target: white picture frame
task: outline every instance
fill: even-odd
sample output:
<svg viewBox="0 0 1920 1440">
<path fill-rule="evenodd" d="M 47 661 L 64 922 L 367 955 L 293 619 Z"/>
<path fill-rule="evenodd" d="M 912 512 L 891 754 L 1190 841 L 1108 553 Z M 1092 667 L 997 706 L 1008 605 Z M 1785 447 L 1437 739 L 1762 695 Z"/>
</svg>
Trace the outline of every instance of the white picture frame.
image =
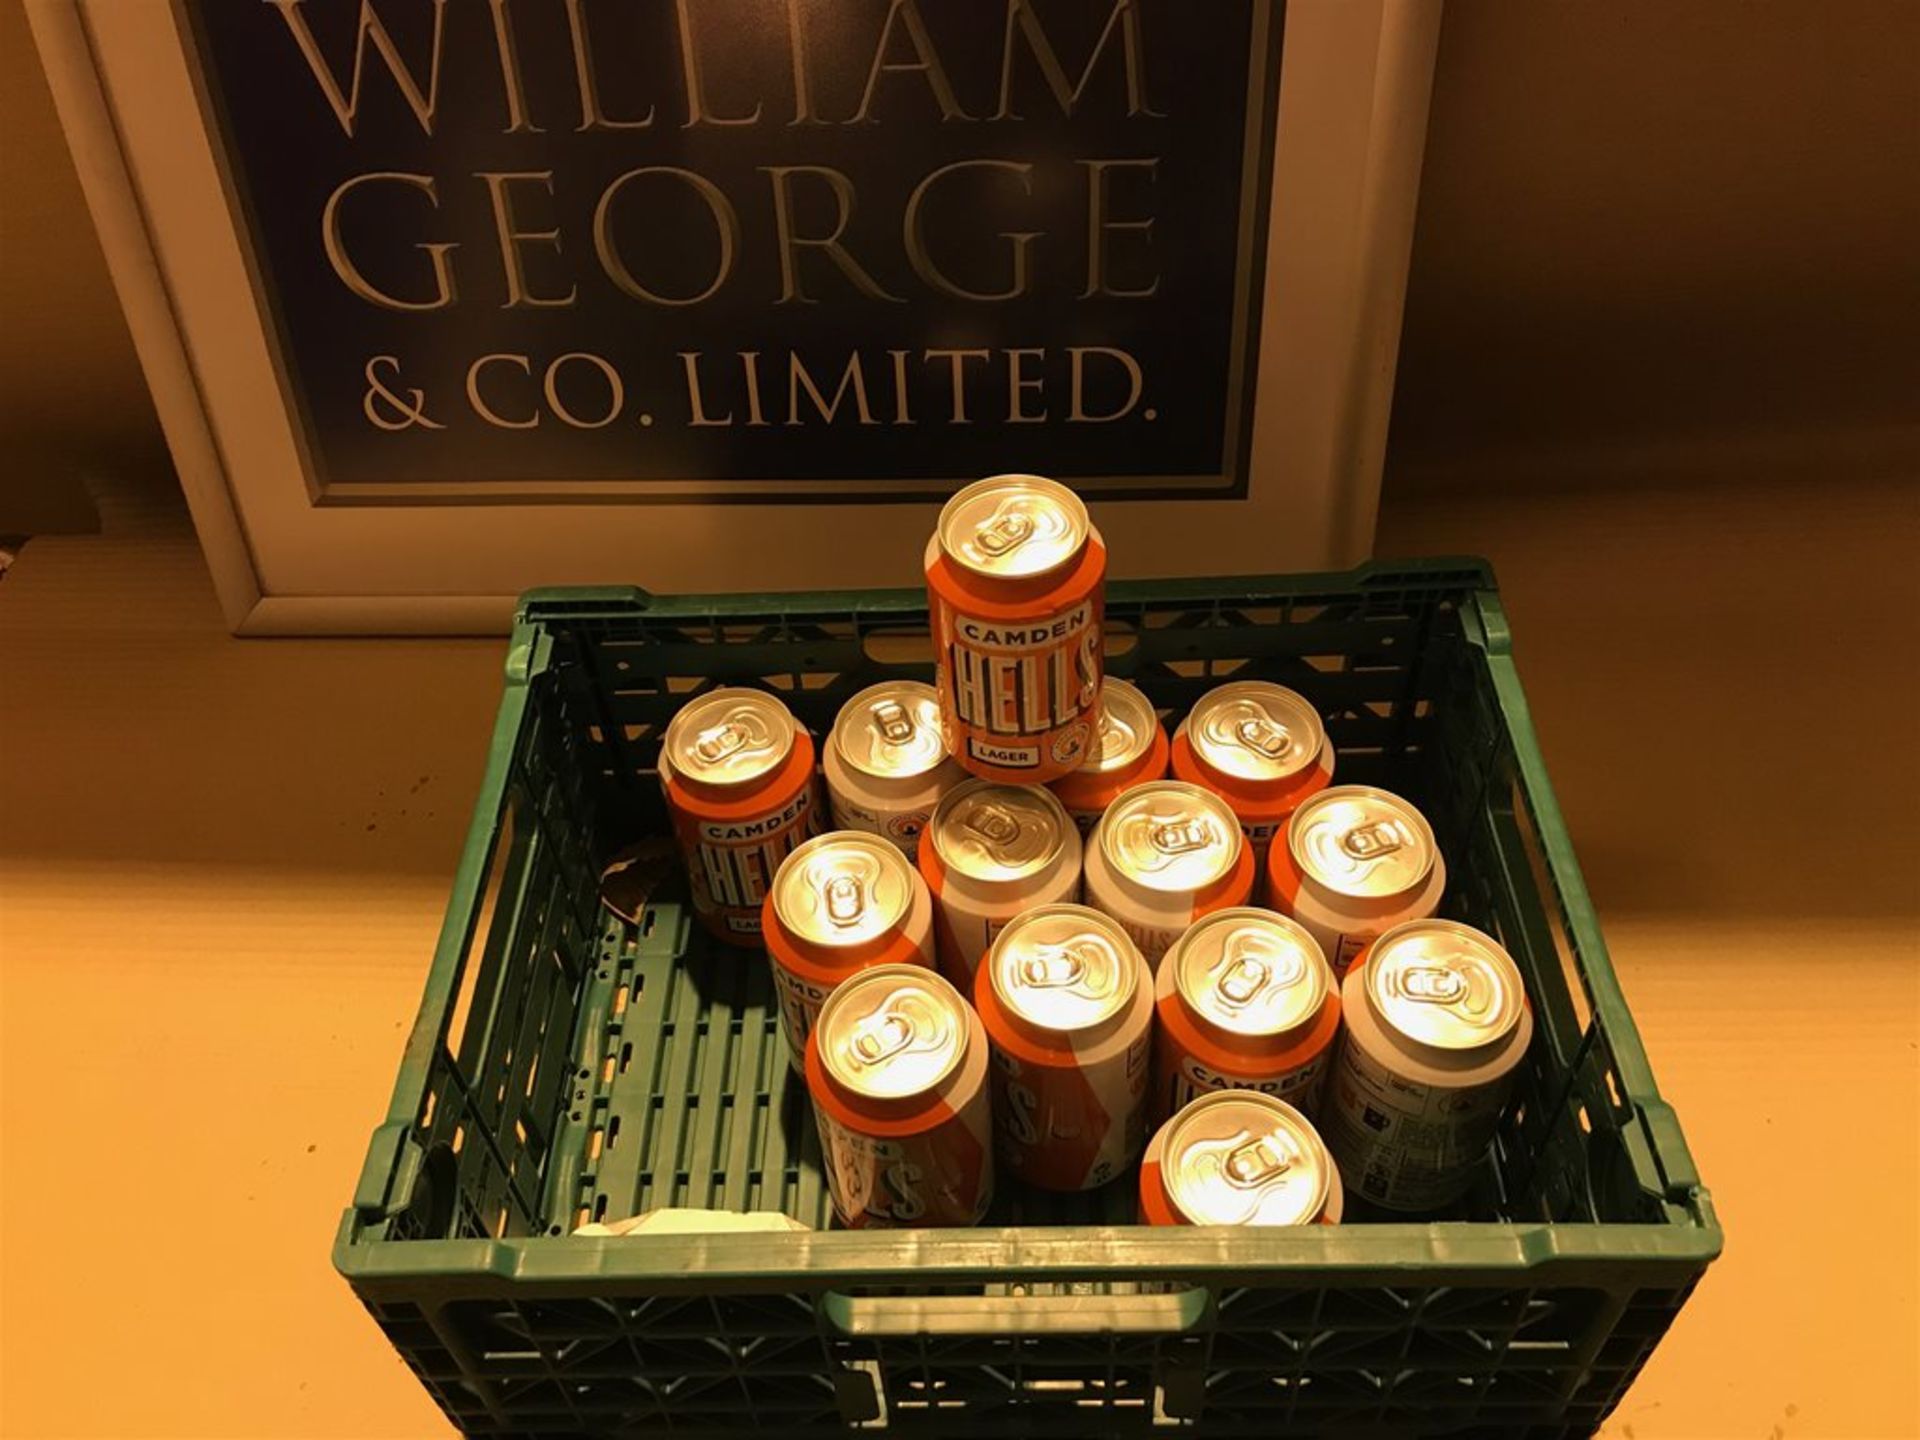
<svg viewBox="0 0 1920 1440">
<path fill-rule="evenodd" d="M 697 497 L 634 505 L 631 494 L 566 494 L 562 503 L 471 494 L 425 502 L 401 492 L 372 504 L 316 503 L 273 332 L 195 73 L 184 12 L 167 0 L 26 0 L 43 64 L 227 619 L 237 634 L 493 634 L 506 629 L 519 591 L 542 584 L 637 584 L 656 593 L 917 584 L 922 546 L 948 482 L 918 482 L 925 500 L 710 503 Z M 1237 0 L 1284 27 L 1262 272 L 1247 309 L 1258 316 L 1243 498 L 1094 499 L 1116 578 L 1334 568 L 1365 557 L 1374 524 L 1441 5 L 1438 0 Z M 1030 469 L 1010 436 L 1002 469 Z"/>
</svg>

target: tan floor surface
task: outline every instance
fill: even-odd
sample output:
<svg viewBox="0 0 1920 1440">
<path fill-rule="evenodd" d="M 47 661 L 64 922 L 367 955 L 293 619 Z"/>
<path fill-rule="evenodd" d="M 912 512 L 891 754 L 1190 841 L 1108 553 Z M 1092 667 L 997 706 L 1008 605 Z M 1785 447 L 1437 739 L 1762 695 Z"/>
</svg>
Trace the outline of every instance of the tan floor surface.
<svg viewBox="0 0 1920 1440">
<path fill-rule="evenodd" d="M 229 641 L 179 503 L 160 491 L 104 501 L 102 536 L 36 539 L 0 591 L 0 1435 L 429 1437 L 445 1424 L 328 1265 L 328 1244 L 393 1077 L 480 772 L 502 657 L 498 642 Z M 1920 855 L 1914 558 L 1920 549 L 1911 487 L 1678 488 L 1637 496 L 1403 503 L 1382 519 L 1382 552 L 1481 551 L 1500 567 L 1538 727 L 1656 1073 L 1680 1114 L 1728 1231 L 1727 1250 L 1604 1433 L 1624 1437 L 1920 1437 L 1920 947 L 1915 938 Z"/>
</svg>

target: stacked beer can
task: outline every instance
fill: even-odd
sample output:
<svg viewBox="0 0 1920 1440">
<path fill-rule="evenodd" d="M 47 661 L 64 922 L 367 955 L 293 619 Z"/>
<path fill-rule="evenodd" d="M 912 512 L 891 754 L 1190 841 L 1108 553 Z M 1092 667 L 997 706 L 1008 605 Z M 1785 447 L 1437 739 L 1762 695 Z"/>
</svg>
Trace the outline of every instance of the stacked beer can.
<svg viewBox="0 0 1920 1440">
<path fill-rule="evenodd" d="M 1466 1194 L 1489 1146 L 1533 1030 L 1521 974 L 1494 937 L 1439 916 L 1447 872 L 1430 823 L 1410 801 L 1379 788 L 1334 784 L 1335 753 L 1310 700 L 1265 679 L 1234 680 L 1201 696 L 1170 735 L 1146 693 L 1103 670 L 1104 541 L 1073 492 L 1041 477 L 1008 475 L 966 486 L 947 503 L 925 553 L 936 684 L 892 679 L 851 696 L 819 747 L 774 693 L 743 688 L 710 689 L 682 709 L 665 732 L 660 770 L 700 921 L 723 943 L 765 948 L 792 1063 L 812 1096 L 836 1218 L 848 1226 L 979 1224 L 999 1183 L 1075 1192 L 1136 1177 L 1143 1224 L 1338 1223 L 1357 1199 L 1381 1213 L 1438 1214 Z"/>
</svg>

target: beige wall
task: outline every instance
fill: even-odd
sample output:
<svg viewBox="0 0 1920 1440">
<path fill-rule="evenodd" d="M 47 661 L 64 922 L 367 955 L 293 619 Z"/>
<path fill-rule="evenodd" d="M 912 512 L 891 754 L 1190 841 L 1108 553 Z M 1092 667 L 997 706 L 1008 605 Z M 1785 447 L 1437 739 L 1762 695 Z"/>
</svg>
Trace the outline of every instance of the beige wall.
<svg viewBox="0 0 1920 1440">
<path fill-rule="evenodd" d="M 1610 0 L 1568 4 L 1451 0 L 1442 32 L 1404 329 L 1389 466 L 1394 487 L 1748 473 L 1754 467 L 1822 474 L 1896 468 L 1920 475 L 1920 5 L 1908 0 L 1735 3 L 1725 0 Z"/>
<path fill-rule="evenodd" d="M 93 528 L 93 511 L 84 486 L 85 471 L 107 466 L 164 464 L 159 430 L 34 50 L 21 0 L 0 0 L 0 457 L 0 532 L 44 533 Z"/>
<path fill-rule="evenodd" d="M 1715 0 L 1632 0 L 1550 5 L 1453 0 L 1443 31 L 1389 462 L 1389 494 L 1436 487 L 1778 470 L 1920 472 L 1920 35 L 1920 5 L 1908 0 L 1823 0 L 1816 5 Z M 0 394 L 0 531 L 68 528 L 87 516 L 80 478 L 89 467 L 155 462 L 159 436 L 26 30 L 20 0 L 0 0 Z"/>
</svg>

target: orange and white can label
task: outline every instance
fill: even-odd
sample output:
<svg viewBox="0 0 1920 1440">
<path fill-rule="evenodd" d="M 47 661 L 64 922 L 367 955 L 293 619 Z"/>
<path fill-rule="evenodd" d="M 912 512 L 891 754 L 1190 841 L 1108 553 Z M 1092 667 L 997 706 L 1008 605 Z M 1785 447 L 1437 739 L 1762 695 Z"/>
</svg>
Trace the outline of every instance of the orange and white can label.
<svg viewBox="0 0 1920 1440">
<path fill-rule="evenodd" d="M 1079 498 L 1058 483 L 1035 476 L 997 476 L 962 488 L 944 507 L 924 558 L 943 732 L 948 751 L 964 768 L 979 776 L 1014 783 L 1045 783 L 1079 770 L 1092 747 L 1104 670 L 1103 625 L 1104 545 Z"/>
<path fill-rule="evenodd" d="M 805 1072 L 819 1127 L 830 1197 L 839 1222 L 852 1228 L 975 1225 L 982 1220 L 993 1195 L 994 1167 L 986 1037 L 980 1020 L 947 982 L 922 966 L 889 965 L 859 972 L 834 990 L 823 1006 L 806 1048 Z"/>
<path fill-rule="evenodd" d="M 663 736 L 661 776 L 676 839 L 688 872 L 691 899 L 697 916 L 714 936 L 733 945 L 753 945 L 761 939 L 762 904 L 783 859 L 818 828 L 821 811 L 812 740 L 775 696 L 751 689 L 719 688 L 697 698 L 679 711 Z"/>
<path fill-rule="evenodd" d="M 1076 1191 L 1100 1186 L 1121 1174 L 1139 1154 L 1145 1139 L 1152 1017 L 1151 978 L 1137 949 L 1113 920 L 1081 905 L 1055 905 L 1029 911 L 1006 927 L 976 976 L 975 1001 L 992 1048 L 997 1151 L 1005 1171 L 1043 1190 Z"/>
<path fill-rule="evenodd" d="M 1252 1090 L 1282 1098 L 1313 1116 L 1339 1031 L 1341 1008 L 1338 988 L 1317 942 L 1299 923 L 1270 911 L 1248 907 L 1218 911 L 1195 924 L 1165 955 L 1156 978 L 1154 1111 L 1157 1119 L 1167 1118 L 1203 1094 L 1220 1090 Z"/>
<path fill-rule="evenodd" d="M 1141 690 L 1127 682 L 1108 675 L 1103 681 L 1094 738 L 1087 757 L 1079 769 L 1049 784 L 1084 838 L 1095 828 L 1108 807 L 1123 794 L 1136 785 L 1164 778 L 1168 770 L 1170 741 L 1151 701 Z"/>
</svg>

